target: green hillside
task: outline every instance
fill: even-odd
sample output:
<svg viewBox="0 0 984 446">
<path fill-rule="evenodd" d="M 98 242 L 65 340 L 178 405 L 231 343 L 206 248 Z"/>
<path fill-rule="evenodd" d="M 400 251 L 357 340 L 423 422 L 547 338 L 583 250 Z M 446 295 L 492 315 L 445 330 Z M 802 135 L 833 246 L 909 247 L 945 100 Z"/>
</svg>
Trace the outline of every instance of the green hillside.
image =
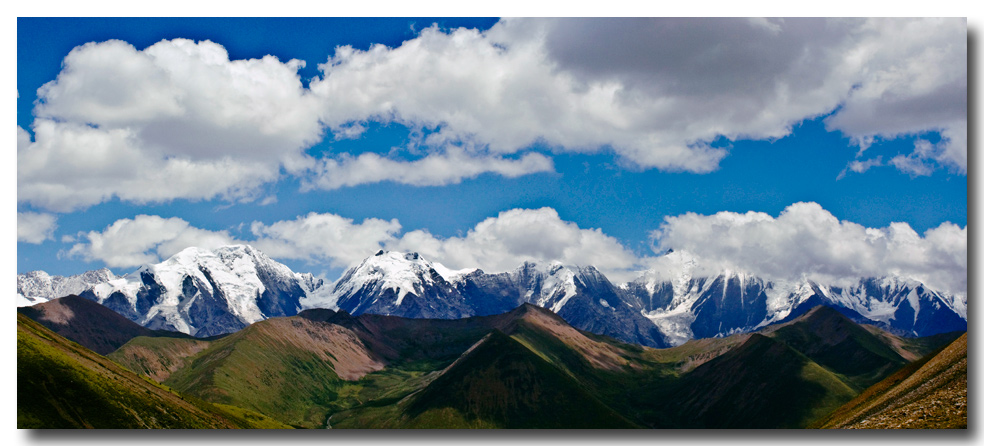
<svg viewBox="0 0 984 446">
<path fill-rule="evenodd" d="M 158 382 L 163 382 L 173 373 L 188 364 L 190 357 L 205 349 L 210 345 L 209 341 L 192 338 L 176 338 L 139 336 L 130 340 L 116 350 L 106 356 L 116 362 L 140 374 L 148 376 Z"/>
<path fill-rule="evenodd" d="M 17 422 L 18 428 L 163 428 L 189 429 L 211 428 L 287 428 L 263 415 L 234 408 L 223 408 L 182 396 L 136 374 L 85 348 L 58 335 L 23 315 L 18 313 L 17 334 L 17 397 L 18 401 Z"/>
<path fill-rule="evenodd" d="M 590 394 L 568 375 L 501 331 L 495 330 L 418 393 L 407 399 L 381 410 L 371 407 L 364 408 L 339 418 L 334 424 L 338 427 L 355 427 L 363 416 L 385 423 L 378 427 L 412 428 L 628 428 L 636 426 Z"/>
<path fill-rule="evenodd" d="M 215 341 L 206 349 L 188 359 L 188 365 L 175 372 L 164 382 L 175 389 L 215 403 L 228 404 L 253 410 L 266 414 L 288 424 L 311 428 L 322 426 L 326 415 L 339 398 L 339 391 L 344 379 L 354 380 L 371 371 L 382 369 L 384 365 L 364 348 L 353 332 L 340 326 L 296 317 L 271 319 L 256 323 L 236 333 Z"/>
<path fill-rule="evenodd" d="M 526 305 L 500 315 L 453 320 L 427 320 L 375 315 L 354 316 L 329 310 L 306 311 L 297 316 L 264 320 L 223 338 L 209 340 L 136 336 L 108 357 L 185 395 L 184 400 L 148 379 L 136 381 L 208 412 L 236 426 L 262 421 L 256 413 L 295 427 L 368 428 L 434 427 L 505 428 L 620 427 L 683 428 L 794 428 L 806 426 L 849 401 L 869 384 L 890 375 L 924 351 L 952 338 L 952 334 L 916 339 L 899 338 L 873 327 L 857 325 L 834 310 L 819 307 L 789 322 L 767 328 L 758 333 L 692 341 L 670 349 L 652 349 L 577 330 L 547 309 Z M 79 372 L 103 373 L 98 362 L 78 365 Z M 62 412 L 79 410 L 72 400 L 62 400 Z M 73 377 L 60 375 L 49 379 L 49 387 Z M 24 401 L 25 414 L 37 411 Z M 98 360 L 124 370 L 97 354 Z"/>
<path fill-rule="evenodd" d="M 673 427 L 700 428 L 789 428 L 804 427 L 811 421 L 851 399 L 856 393 L 835 375 L 783 343 L 759 334 L 753 334 L 744 344 L 698 367 L 682 377 L 675 386 L 677 390 L 667 396 L 666 420 Z"/>
</svg>

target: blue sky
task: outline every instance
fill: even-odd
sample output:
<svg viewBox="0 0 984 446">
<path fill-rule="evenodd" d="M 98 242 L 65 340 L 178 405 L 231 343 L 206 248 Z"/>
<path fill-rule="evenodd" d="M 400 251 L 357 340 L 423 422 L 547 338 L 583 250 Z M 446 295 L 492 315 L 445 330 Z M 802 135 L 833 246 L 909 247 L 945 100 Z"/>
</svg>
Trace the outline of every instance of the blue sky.
<svg viewBox="0 0 984 446">
<path fill-rule="evenodd" d="M 652 266 L 665 248 L 685 249 L 711 261 L 774 275 L 900 273 L 951 284 L 956 293 L 966 289 L 967 161 L 966 124 L 966 22 L 906 20 L 677 20 L 317 19 L 17 19 L 18 216 L 18 273 L 39 269 L 64 276 L 106 266 L 121 274 L 185 248 L 246 241 L 298 271 L 336 277 L 344 267 L 380 248 L 418 251 L 453 268 L 507 269 L 526 260 L 592 264 L 621 279 Z M 780 271 L 747 259 L 766 258 L 782 265 L 782 255 L 812 258 L 801 270 Z M 796 252 L 818 240 L 829 252 Z"/>
</svg>

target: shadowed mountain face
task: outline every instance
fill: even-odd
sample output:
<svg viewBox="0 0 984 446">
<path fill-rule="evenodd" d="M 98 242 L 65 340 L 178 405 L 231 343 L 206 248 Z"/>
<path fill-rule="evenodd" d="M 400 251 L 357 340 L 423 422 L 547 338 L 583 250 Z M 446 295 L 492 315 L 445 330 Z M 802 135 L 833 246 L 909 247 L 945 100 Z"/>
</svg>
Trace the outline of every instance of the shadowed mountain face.
<svg viewBox="0 0 984 446">
<path fill-rule="evenodd" d="M 249 409 L 299 427 L 368 428 L 426 427 L 803 427 L 854 397 L 866 382 L 880 380 L 914 357 L 949 340 L 942 336 L 908 341 L 873 327 L 861 327 L 832 309 L 816 308 L 798 318 L 755 334 L 694 341 L 669 349 L 651 349 L 576 329 L 556 314 L 537 305 L 525 304 L 504 314 L 452 320 L 407 318 L 326 310 L 307 310 L 296 316 L 262 320 L 232 335 L 212 340 L 152 338 L 137 336 L 110 355 L 129 368 L 164 381 L 172 389 L 213 402 Z"/>
<path fill-rule="evenodd" d="M 818 364 L 833 372 L 850 378 L 860 390 L 874 383 L 876 377 L 882 377 L 908 362 L 888 344 L 868 330 L 854 323 L 839 312 L 829 307 L 816 307 L 794 323 L 779 327 L 771 327 L 764 332 L 771 332 L 771 336 L 802 353 Z"/>
<path fill-rule="evenodd" d="M 783 343 L 755 333 L 739 347 L 698 367 L 684 377 L 678 385 L 680 389 L 668 400 L 676 417 L 673 427 L 706 428 L 783 428 L 802 427 L 817 416 L 841 404 L 854 396 L 855 392 L 835 375 Z"/>
<path fill-rule="evenodd" d="M 523 345 L 500 331 L 494 330 L 444 371 L 430 384 L 414 396 L 406 411 L 406 426 L 428 427 L 431 418 L 446 417 L 451 423 L 472 427 L 524 428 L 627 428 L 635 426 L 589 393 L 576 381 Z"/>
<path fill-rule="evenodd" d="M 19 312 L 43 325 L 49 329 L 82 345 L 97 353 L 104 355 L 111 353 L 131 339 L 138 336 L 163 336 L 184 337 L 180 333 L 150 330 L 133 322 L 104 306 L 79 296 L 72 295 L 29 307 L 17 308 Z"/>
</svg>

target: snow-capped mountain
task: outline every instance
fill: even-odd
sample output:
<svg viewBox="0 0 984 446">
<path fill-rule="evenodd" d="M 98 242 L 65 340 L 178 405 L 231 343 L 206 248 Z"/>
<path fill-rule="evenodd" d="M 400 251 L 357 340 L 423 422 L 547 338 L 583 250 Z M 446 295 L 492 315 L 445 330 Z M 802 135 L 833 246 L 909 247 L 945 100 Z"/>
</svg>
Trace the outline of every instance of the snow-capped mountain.
<svg viewBox="0 0 984 446">
<path fill-rule="evenodd" d="M 474 316 L 475 312 L 466 302 L 465 297 L 454 288 L 453 282 L 460 276 L 459 272 L 451 271 L 439 264 L 431 262 L 414 253 L 389 252 L 380 250 L 356 266 L 347 270 L 339 280 L 335 282 L 329 294 L 319 302 L 312 301 L 308 304 L 344 310 L 353 315 L 365 313 L 392 315 L 413 318 L 434 318 L 453 319 Z"/>
<path fill-rule="evenodd" d="M 523 303 L 529 303 L 551 310 L 576 328 L 617 338 L 627 342 L 656 347 L 668 346 L 665 336 L 649 321 L 644 317 L 638 306 L 625 299 L 623 293 L 593 266 L 582 267 L 557 263 L 541 264 L 527 262 L 513 271 L 488 275 L 479 269 L 461 278 L 456 287 L 465 295 L 469 297 L 478 314 L 492 314 L 501 313 L 503 308 L 513 308 Z"/>
<path fill-rule="evenodd" d="M 334 285 L 330 294 L 319 305 L 355 314 L 372 313 L 414 318 L 436 318 L 447 319 L 498 314 L 508 311 L 524 303 L 530 303 L 553 311 L 577 328 L 622 339 L 629 342 L 653 346 L 666 346 L 664 338 L 657 328 L 643 316 L 639 309 L 627 305 L 616 287 L 594 267 L 567 266 L 557 263 L 543 265 L 527 262 L 515 270 L 502 273 L 488 274 L 480 270 L 452 271 L 440 264 L 426 260 L 418 254 L 380 251 L 344 273 Z"/>
<path fill-rule="evenodd" d="M 32 272 L 18 277 L 18 292 L 28 301 L 38 302 L 70 294 L 76 294 L 95 301 L 148 328 L 177 331 L 203 337 L 236 331 L 250 324 L 270 317 L 294 315 L 301 309 L 300 299 L 316 292 L 320 282 L 308 274 L 298 274 L 249 246 L 235 245 L 211 250 L 188 248 L 159 264 L 145 266 L 125 276 L 117 277 L 105 269 L 67 278 L 49 277 L 42 272 Z"/>
<path fill-rule="evenodd" d="M 77 275 L 65 277 L 61 276 L 52 276 L 43 271 L 33 271 L 17 276 L 17 306 L 28 306 L 47 301 L 51 299 L 72 294 L 79 294 L 97 284 L 111 281 L 118 278 L 108 269 L 104 269 L 90 271 Z"/>
<path fill-rule="evenodd" d="M 654 267 L 629 283 L 615 285 L 593 266 L 526 263 L 511 271 L 490 274 L 478 269 L 452 270 L 413 253 L 379 251 L 345 273 L 331 285 L 309 274 L 298 274 L 249 246 L 236 245 L 210 250 L 189 248 L 159 264 L 146 266 L 122 277 L 104 269 L 69 277 L 50 276 L 40 270 L 18 276 L 18 305 L 30 305 L 73 293 L 94 300 L 148 328 L 179 331 L 202 337 L 231 332 L 268 317 L 293 315 L 306 308 L 328 308 L 353 314 L 372 313 L 414 318 L 452 319 L 504 313 L 526 302 L 552 310 L 576 328 L 639 344 L 660 347 L 683 344 L 686 340 L 748 332 L 802 315 L 817 305 L 831 305 L 858 322 L 872 323 L 904 335 L 923 336 L 966 329 L 966 298 L 934 291 L 918 280 L 898 277 L 866 278 L 848 286 L 837 287 L 809 281 L 770 281 L 739 271 L 717 271 L 701 266 L 698 260 L 684 252 L 672 252 L 659 258 Z"/>
<path fill-rule="evenodd" d="M 670 252 L 657 267 L 646 272 L 639 278 L 620 287 L 643 308 L 643 314 L 659 327 L 675 346 L 690 339 L 729 335 L 735 333 L 753 331 L 770 324 L 794 318 L 819 305 L 834 306 L 857 322 L 874 324 L 904 335 L 921 336 L 966 329 L 966 301 L 930 289 L 919 280 L 894 277 L 860 279 L 858 283 L 845 288 L 819 284 L 811 280 L 793 281 L 767 281 L 743 272 L 727 271 L 716 273 L 700 269 L 696 259 L 683 252 Z"/>
</svg>

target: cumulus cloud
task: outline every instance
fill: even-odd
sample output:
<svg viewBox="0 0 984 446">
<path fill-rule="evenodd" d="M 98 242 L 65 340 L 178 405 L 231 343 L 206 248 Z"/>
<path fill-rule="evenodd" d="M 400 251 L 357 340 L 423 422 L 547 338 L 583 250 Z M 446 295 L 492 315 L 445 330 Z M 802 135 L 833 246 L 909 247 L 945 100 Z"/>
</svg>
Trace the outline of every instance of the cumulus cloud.
<svg viewBox="0 0 984 446">
<path fill-rule="evenodd" d="M 960 173 L 966 173 L 967 71 L 967 32 L 965 19 L 870 19 L 854 31 L 858 42 L 844 57 L 857 60 L 862 72 L 839 110 L 824 121 L 828 128 L 842 131 L 853 138 L 862 148 L 878 139 L 892 139 L 902 135 L 933 131 L 941 132 L 946 144 L 931 157 L 943 166 Z"/>
<path fill-rule="evenodd" d="M 869 228 L 851 222 L 839 220 L 816 203 L 798 203 L 788 206 L 777 218 L 760 212 L 737 213 L 723 212 L 707 216 L 690 213 L 667 218 L 653 234 L 656 249 L 684 250 L 695 255 L 708 268 L 726 268 L 745 271 L 771 279 L 798 280 L 804 278 L 836 283 L 863 277 L 897 275 L 919 279 L 934 288 L 955 293 L 967 293 L 967 230 L 951 223 L 944 223 L 919 235 L 906 223 L 893 223 L 885 228 Z"/>
<path fill-rule="evenodd" d="M 111 267 L 132 267 L 156 262 L 173 255 L 188 247 L 215 248 L 230 244 L 241 243 L 229 235 L 227 231 L 212 231 L 193 227 L 186 221 L 178 217 L 166 218 L 154 215 L 139 215 L 131 219 L 120 219 L 100 231 L 79 232 L 78 237 L 79 241 L 68 252 L 68 256 L 81 258 L 87 261 L 100 261 Z"/>
<path fill-rule="evenodd" d="M 890 164 L 911 174 L 941 167 L 962 175 L 967 170 L 966 115 L 966 19 L 504 19 L 487 31 L 427 28 L 395 49 L 376 44 L 365 51 L 343 45 L 319 69 L 323 72 L 305 87 L 297 72 L 306 62 L 268 57 L 233 61 L 220 43 L 167 39 L 142 50 L 117 40 L 81 45 L 66 55 L 57 78 L 38 89 L 33 139 L 18 127 L 18 199 L 52 211 L 67 212 L 116 198 L 139 203 L 187 199 L 256 200 L 260 187 L 286 174 L 299 176 L 307 186 L 328 189 L 381 181 L 420 185 L 450 184 L 487 172 L 511 176 L 552 170 L 551 163 L 543 154 L 529 153 L 517 159 L 504 157 L 536 147 L 551 152 L 615 152 L 627 166 L 699 173 L 716 170 L 728 150 L 712 144 L 719 139 L 775 139 L 789 134 L 794 124 L 824 115 L 826 128 L 847 134 L 860 148 L 905 135 L 939 132 L 942 139 L 932 151 L 904 153 Z M 423 132 L 421 160 L 408 161 L 368 154 L 312 156 L 305 151 L 323 140 L 327 127 L 335 139 L 358 138 L 372 122 L 395 122 Z M 466 167 L 459 173 L 443 169 L 452 161 Z"/>
<path fill-rule="evenodd" d="M 907 134 L 939 130 L 950 143 L 945 160 L 964 172 L 966 163 L 966 93 L 966 21 L 938 19 L 637 19 L 504 19 L 487 32 L 463 29 L 444 32 L 432 26 L 396 49 L 378 45 L 364 51 L 342 46 L 322 68 L 325 76 L 311 83 L 311 90 L 331 104 L 324 121 L 334 130 L 348 134 L 353 123 L 375 120 L 439 129 L 426 138 L 432 144 L 464 141 L 486 145 L 494 152 L 511 153 L 542 141 L 555 150 L 594 151 L 608 147 L 630 163 L 646 168 L 705 172 L 716 169 L 725 151 L 708 145 L 718 137 L 733 139 L 768 139 L 786 136 L 799 121 L 827 114 L 826 127 L 843 132 L 862 145 Z"/>
<path fill-rule="evenodd" d="M 324 71 L 323 79 L 312 81 L 311 90 L 331 104 L 324 121 L 333 129 L 364 120 L 395 121 L 414 127 L 440 128 L 425 139 L 426 144 L 437 146 L 452 143 L 472 143 L 486 146 L 494 153 L 514 153 L 542 140 L 558 150 L 597 151 L 609 144 L 640 165 L 671 170 L 709 171 L 715 168 L 725 152 L 693 139 L 686 141 L 662 135 L 664 128 L 653 127 L 655 119 L 674 116 L 673 104 L 637 96 L 618 82 L 581 82 L 571 73 L 559 70 L 543 49 L 540 40 L 510 41 L 506 47 L 500 37 L 511 37 L 511 30 L 482 33 L 475 30 L 459 29 L 447 34 L 433 27 L 422 30 L 420 36 L 395 49 L 377 45 L 364 52 L 347 47 L 339 48 L 329 62 L 318 66 Z M 653 107 L 664 114 L 654 116 Z"/>
<path fill-rule="evenodd" d="M 330 213 L 310 213 L 293 219 L 271 223 L 253 222 L 250 229 L 255 238 L 249 241 L 237 240 L 226 231 L 213 231 L 194 227 L 182 219 L 145 215 L 119 220 L 100 231 L 80 232 L 68 255 L 91 261 L 101 261 L 112 267 L 130 267 L 159 261 L 191 246 L 210 248 L 237 243 L 248 243 L 273 258 L 299 260 L 327 265 L 335 268 L 352 266 L 381 249 L 419 252 L 427 258 L 453 268 L 480 268 L 488 272 L 499 272 L 514 269 L 526 261 L 546 263 L 557 261 L 567 264 L 592 265 L 619 280 L 627 280 L 638 267 L 639 259 L 616 240 L 597 229 L 585 229 L 572 222 L 564 221 L 552 208 L 508 210 L 481 222 L 461 237 L 438 237 L 425 230 L 416 230 L 404 233 L 398 220 L 368 218 L 360 222 Z"/>
<path fill-rule="evenodd" d="M 39 244 L 47 240 L 53 240 L 53 235 L 54 231 L 57 227 L 57 217 L 51 214 L 30 212 L 17 212 L 17 241 L 35 244 Z"/>
<path fill-rule="evenodd" d="M 566 264 L 594 265 L 605 273 L 624 274 L 638 265 L 638 259 L 615 239 L 605 234 L 599 229 L 584 229 L 572 222 L 563 221 L 552 208 L 535 209 L 512 209 L 480 222 L 461 237 L 438 237 L 423 229 L 404 233 L 398 220 L 367 219 L 360 223 L 334 214 L 311 213 L 293 220 L 278 222 L 268 225 L 256 221 L 251 228 L 257 239 L 249 243 L 273 257 L 323 262 L 335 267 L 352 266 L 379 249 L 418 252 L 428 259 L 455 269 L 480 268 L 488 272 L 498 272 L 515 269 L 525 261 L 546 262 L 559 261 Z"/>
<path fill-rule="evenodd" d="M 321 214 L 313 212 L 293 220 L 279 221 L 268 225 L 255 221 L 251 226 L 251 231 L 258 238 L 250 244 L 272 257 L 303 260 L 315 262 L 324 262 L 334 267 L 346 267 L 362 260 L 380 248 L 382 244 L 393 241 L 401 229 L 399 222 L 395 219 L 388 221 L 371 217 L 358 224 L 351 219 L 328 213 Z"/>
<path fill-rule="evenodd" d="M 330 190 L 345 187 L 387 181 L 418 186 L 436 186 L 460 183 L 463 179 L 472 178 L 484 173 L 494 173 L 510 178 L 541 172 L 553 172 L 553 161 L 540 153 L 528 153 L 515 160 L 494 156 L 472 156 L 459 147 L 450 147 L 444 153 L 432 154 L 416 161 L 400 161 L 380 156 L 374 153 L 365 153 L 358 156 L 344 155 L 336 159 L 323 159 L 318 161 L 314 176 L 303 184 L 302 189 L 323 189 Z"/>
<path fill-rule="evenodd" d="M 440 237 L 423 228 L 403 233 L 400 221 L 369 218 L 360 222 L 330 213 L 310 213 L 293 219 L 269 223 L 255 222 L 249 227 L 255 238 L 250 241 L 237 240 L 227 232 L 195 228 L 182 219 L 145 215 L 117 221 L 100 231 L 80 232 L 68 255 L 91 261 L 98 260 L 112 267 L 130 267 L 159 261 L 191 246 L 210 248 L 236 243 L 248 243 L 274 258 L 301 260 L 337 268 L 354 265 L 379 249 L 414 251 L 454 269 L 479 268 L 491 273 L 512 270 L 526 261 L 595 266 L 616 283 L 634 279 L 644 267 L 663 269 L 681 266 L 662 257 L 640 257 L 598 228 L 586 228 L 562 219 L 553 208 L 507 210 L 484 220 L 460 236 Z M 906 223 L 894 223 L 884 228 L 871 228 L 838 219 L 815 203 L 796 203 L 786 208 L 777 218 L 761 212 L 736 213 L 722 212 L 711 215 L 685 214 L 668 217 L 652 235 L 656 251 L 672 249 L 696 258 L 699 272 L 718 274 L 724 269 L 744 271 L 772 280 L 813 279 L 824 283 L 847 284 L 860 278 L 896 275 L 918 279 L 935 289 L 965 295 L 967 291 L 967 228 L 946 222 L 919 235 Z"/>
<path fill-rule="evenodd" d="M 303 150 L 321 139 L 323 131 L 317 111 L 321 104 L 302 86 L 297 71 L 305 63 L 295 60 L 283 62 L 272 56 L 256 59 L 230 61 L 224 47 L 209 41 L 195 43 L 187 39 L 164 40 L 141 51 L 122 41 L 93 42 L 75 48 L 65 57 L 59 77 L 39 88 L 34 114 L 34 140 L 21 128 L 18 132 L 18 199 L 47 209 L 65 212 L 83 208 L 114 198 L 140 203 L 169 201 L 177 198 L 247 200 L 254 198 L 260 184 L 276 180 L 282 167 L 292 170 L 308 166 Z"/>
<path fill-rule="evenodd" d="M 234 155 L 238 158 L 275 162 L 320 140 L 322 129 L 318 121 L 319 102 L 304 88 L 297 72 L 305 63 L 298 60 L 282 62 L 272 55 L 257 59 L 231 60 L 223 46 L 209 41 L 194 42 L 186 39 L 163 40 L 141 51 L 126 42 L 116 40 L 82 45 L 72 50 L 65 58 L 57 79 L 42 86 L 34 113 L 36 117 L 91 124 L 106 129 L 127 129 L 148 147 L 172 156 L 184 156 L 192 160 L 213 159 Z"/>
<path fill-rule="evenodd" d="M 559 261 L 566 264 L 593 265 L 606 274 L 614 274 L 613 279 L 621 280 L 626 272 L 636 267 L 639 260 L 616 239 L 605 234 L 599 229 L 582 229 L 575 223 L 562 220 L 554 209 L 550 208 L 535 209 L 514 209 L 502 212 L 479 223 L 462 237 L 439 238 L 424 230 L 417 230 L 406 233 L 399 239 L 387 244 L 390 249 L 419 252 L 426 257 L 454 269 L 478 267 L 487 272 L 498 272 L 515 269 L 524 261 L 545 262 Z"/>
<path fill-rule="evenodd" d="M 38 120 L 34 122 L 35 141 L 18 149 L 18 199 L 53 211 L 70 212 L 116 198 L 137 203 L 162 202 L 178 198 L 197 199 L 223 198 L 228 199 L 250 199 L 260 185 L 278 177 L 278 171 L 269 165 L 228 157 L 198 160 L 154 154 L 146 149 L 131 129 L 111 129 L 95 128 L 87 125 L 49 120 Z"/>
</svg>

